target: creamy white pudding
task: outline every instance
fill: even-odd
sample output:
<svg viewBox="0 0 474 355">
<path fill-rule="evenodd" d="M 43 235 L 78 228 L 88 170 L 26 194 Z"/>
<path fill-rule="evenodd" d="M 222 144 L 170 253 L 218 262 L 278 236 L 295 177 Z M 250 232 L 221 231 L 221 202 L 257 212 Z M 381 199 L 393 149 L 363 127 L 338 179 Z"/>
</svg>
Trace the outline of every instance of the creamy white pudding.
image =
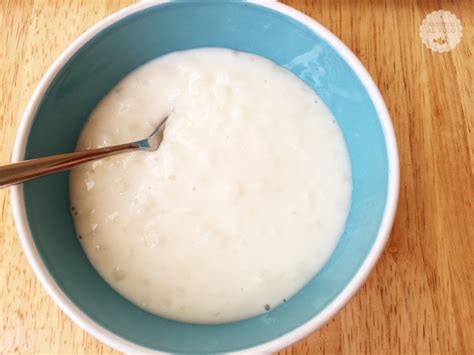
<svg viewBox="0 0 474 355">
<path fill-rule="evenodd" d="M 319 97 L 302 81 L 292 73 L 262 57 L 226 49 L 205 48 L 173 53 L 157 59 L 137 69 L 120 82 L 94 110 L 79 139 L 78 149 L 94 148 L 137 140 L 149 135 L 163 118 L 169 115 L 163 142 L 157 152 L 140 152 L 123 154 L 84 165 L 73 170 L 70 179 L 71 208 L 80 241 L 92 265 L 109 284 L 126 298 L 150 312 L 181 321 L 204 323 L 228 322 L 256 315 L 279 305 L 301 289 L 321 268 L 331 255 L 343 230 L 350 206 L 351 174 L 348 154 L 342 133 L 331 113 Z"/>
</svg>

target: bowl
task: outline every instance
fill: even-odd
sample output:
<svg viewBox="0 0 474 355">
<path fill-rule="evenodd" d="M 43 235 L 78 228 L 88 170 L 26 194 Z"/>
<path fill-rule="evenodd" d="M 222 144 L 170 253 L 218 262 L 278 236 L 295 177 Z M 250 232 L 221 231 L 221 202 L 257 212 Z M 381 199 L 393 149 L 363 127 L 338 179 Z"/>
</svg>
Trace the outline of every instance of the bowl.
<svg viewBox="0 0 474 355">
<path fill-rule="evenodd" d="M 344 305 L 362 284 L 375 264 L 388 238 L 397 204 L 399 180 L 397 145 L 389 115 L 379 91 L 358 59 L 329 31 L 302 13 L 276 2 L 240 1 L 180 1 L 176 2 L 142 2 L 122 10 L 103 20 L 75 41 L 52 65 L 33 94 L 22 119 L 14 150 L 13 161 L 72 151 L 91 110 L 120 79 L 142 64 L 169 52 L 200 47 L 225 47 L 261 55 L 292 71 L 314 89 L 329 107 L 340 125 L 350 154 L 353 183 L 352 203 L 345 230 L 328 263 L 305 287 L 287 302 L 265 314 L 237 322 L 215 325 L 202 325 L 182 323 L 150 314 L 126 300 L 105 283 L 90 264 L 77 240 L 69 208 L 68 173 L 56 174 L 12 188 L 12 202 L 16 224 L 24 250 L 38 278 L 54 300 L 71 319 L 100 340 L 124 352 L 220 353 L 225 352 L 272 352 L 291 344 L 325 323 Z"/>
</svg>

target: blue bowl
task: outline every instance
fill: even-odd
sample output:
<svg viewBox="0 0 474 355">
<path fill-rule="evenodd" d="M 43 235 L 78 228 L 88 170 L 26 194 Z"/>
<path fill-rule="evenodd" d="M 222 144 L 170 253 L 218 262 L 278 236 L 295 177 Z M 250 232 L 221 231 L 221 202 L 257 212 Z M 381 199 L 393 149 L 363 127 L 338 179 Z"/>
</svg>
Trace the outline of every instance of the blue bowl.
<svg viewBox="0 0 474 355">
<path fill-rule="evenodd" d="M 74 42 L 52 66 L 33 95 L 22 121 L 14 152 L 14 161 L 73 151 L 80 132 L 93 108 L 119 80 L 144 63 L 169 52 L 200 47 L 225 47 L 257 54 L 268 58 L 296 74 L 317 92 L 334 114 L 344 134 L 351 158 L 353 185 L 352 204 L 345 231 L 329 262 L 303 289 L 286 303 L 263 315 L 237 322 L 219 325 L 195 325 L 169 320 L 146 312 L 120 296 L 93 269 L 76 238 L 73 222 L 69 210 L 68 173 L 56 174 L 12 189 L 14 213 L 21 240 L 28 258 L 40 280 L 53 298 L 72 319 L 101 340 L 123 351 L 154 351 L 188 353 L 209 353 L 243 351 L 274 351 L 297 340 L 323 324 L 341 308 L 361 285 L 374 265 L 387 240 L 397 203 L 398 189 L 398 158 L 395 138 L 389 116 L 380 94 L 360 62 L 334 35 L 306 16 L 286 6 L 273 2 L 197 1 L 181 1 L 157 3 L 141 3 L 123 10 L 104 20 Z"/>
</svg>

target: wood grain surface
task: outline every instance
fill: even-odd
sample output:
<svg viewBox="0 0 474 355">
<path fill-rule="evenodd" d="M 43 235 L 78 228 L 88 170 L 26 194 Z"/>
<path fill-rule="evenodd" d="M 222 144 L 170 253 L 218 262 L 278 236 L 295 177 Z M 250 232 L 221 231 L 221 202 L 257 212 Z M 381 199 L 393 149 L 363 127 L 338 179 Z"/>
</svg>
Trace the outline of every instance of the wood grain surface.
<svg viewBox="0 0 474 355">
<path fill-rule="evenodd" d="M 358 55 L 380 88 L 392 116 L 399 144 L 401 163 L 401 191 L 399 207 L 390 241 L 375 270 L 362 288 L 344 309 L 322 328 L 280 354 L 344 353 L 349 354 L 396 354 L 403 353 L 474 354 L 474 207 L 474 93 L 473 86 L 474 64 L 474 35 L 473 30 L 474 6 L 472 1 L 380 1 L 358 0 L 334 1 L 284 1 L 317 20 L 337 35 Z M 75 38 L 101 19 L 133 2 L 129 0 L 76 0 L 72 1 L 54 0 L 0 0 L 0 165 L 9 162 L 20 117 L 33 90 L 51 63 Z M 0 353 L 115 353 L 112 349 L 93 338 L 69 320 L 48 296 L 34 276 L 21 248 L 11 213 L 8 190 L 0 190 Z M 423 45 L 419 36 L 419 25 L 428 13 L 440 9 L 449 10 L 460 18 L 464 28 L 462 41 L 454 50 L 442 54 L 432 52 Z"/>
</svg>

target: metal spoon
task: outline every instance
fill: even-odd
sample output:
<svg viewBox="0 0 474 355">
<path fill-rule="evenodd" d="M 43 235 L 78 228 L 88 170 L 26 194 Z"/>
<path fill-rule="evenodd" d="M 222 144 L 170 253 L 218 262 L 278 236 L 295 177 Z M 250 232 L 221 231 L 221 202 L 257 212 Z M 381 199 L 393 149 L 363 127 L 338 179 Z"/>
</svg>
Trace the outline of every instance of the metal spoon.
<svg viewBox="0 0 474 355">
<path fill-rule="evenodd" d="M 0 166 L 0 188 L 2 188 L 17 184 L 50 174 L 66 170 L 78 165 L 84 163 L 121 153 L 139 150 L 153 151 L 157 150 L 162 141 L 167 118 L 167 116 L 148 138 L 135 142 L 106 147 L 56 155 L 28 160 L 4 166 Z"/>
</svg>

